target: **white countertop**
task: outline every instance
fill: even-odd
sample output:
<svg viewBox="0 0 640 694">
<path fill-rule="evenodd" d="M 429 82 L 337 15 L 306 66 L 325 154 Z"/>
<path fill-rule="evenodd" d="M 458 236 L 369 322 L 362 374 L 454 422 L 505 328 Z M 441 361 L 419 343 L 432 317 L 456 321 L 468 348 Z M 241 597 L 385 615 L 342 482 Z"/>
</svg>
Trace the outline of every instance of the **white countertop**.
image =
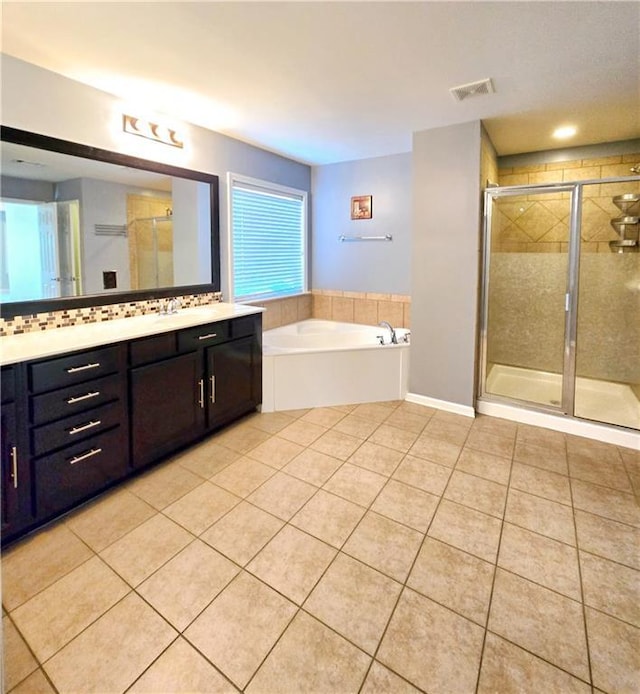
<svg viewBox="0 0 640 694">
<path fill-rule="evenodd" d="M 152 314 L 59 328 L 0 337 L 0 366 L 69 352 L 162 333 L 241 316 L 262 313 L 264 309 L 246 305 L 226 303 L 216 303 L 196 307 L 181 309 L 176 314 L 168 315 Z"/>
</svg>

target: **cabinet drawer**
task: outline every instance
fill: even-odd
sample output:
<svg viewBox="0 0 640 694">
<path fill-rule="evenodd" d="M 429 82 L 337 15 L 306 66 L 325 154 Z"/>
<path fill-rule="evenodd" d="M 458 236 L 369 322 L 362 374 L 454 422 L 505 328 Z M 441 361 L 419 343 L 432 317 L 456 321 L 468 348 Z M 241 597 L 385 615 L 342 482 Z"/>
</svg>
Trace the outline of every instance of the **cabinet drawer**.
<svg viewBox="0 0 640 694">
<path fill-rule="evenodd" d="M 221 321 L 215 323 L 202 325 L 187 329 L 178 332 L 178 348 L 180 352 L 186 352 L 194 350 L 223 342 L 229 338 L 229 325 L 228 321 Z"/>
<path fill-rule="evenodd" d="M 100 435 L 35 461 L 35 493 L 36 509 L 38 517 L 46 517 L 58 511 L 65 509 L 126 475 L 128 468 L 126 441 L 120 426 Z"/>
<path fill-rule="evenodd" d="M 15 371 L 13 367 L 8 367 L 1 370 L 0 379 L 0 386 L 1 400 L 3 403 L 13 401 L 15 397 Z"/>
<path fill-rule="evenodd" d="M 61 389 L 48 393 L 32 397 L 31 402 L 31 421 L 35 426 L 46 423 L 100 406 L 112 401 L 119 399 L 123 396 L 122 377 L 118 374 L 113 375 Z"/>
<path fill-rule="evenodd" d="M 260 313 L 257 316 L 253 315 L 237 318 L 232 320 L 231 323 L 230 337 L 234 339 L 236 338 L 252 336 L 255 333 L 261 331 L 256 329 L 256 326 L 260 317 Z"/>
<path fill-rule="evenodd" d="M 29 364 L 29 381 L 32 392 L 39 393 L 97 378 L 118 371 L 120 367 L 120 355 L 122 354 L 120 345 L 74 354 L 70 356 Z"/>
<path fill-rule="evenodd" d="M 52 423 L 37 427 L 32 430 L 32 452 L 34 456 L 38 456 L 87 438 L 120 424 L 122 419 L 122 405 L 120 401 L 116 401 L 110 404 L 83 412 Z"/>
<path fill-rule="evenodd" d="M 175 332 L 171 332 L 155 336 L 136 340 L 130 343 L 129 349 L 130 363 L 132 367 L 139 366 L 156 361 L 174 356 L 176 353 L 176 336 Z"/>
</svg>

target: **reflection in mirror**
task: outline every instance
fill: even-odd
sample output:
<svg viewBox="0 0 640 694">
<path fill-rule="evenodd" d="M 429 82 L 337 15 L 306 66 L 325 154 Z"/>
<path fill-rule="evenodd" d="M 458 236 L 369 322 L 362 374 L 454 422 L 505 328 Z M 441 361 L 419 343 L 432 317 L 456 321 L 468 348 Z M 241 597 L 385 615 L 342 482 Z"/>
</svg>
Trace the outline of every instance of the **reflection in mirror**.
<svg viewBox="0 0 640 694">
<path fill-rule="evenodd" d="M 147 299 L 154 290 L 201 285 L 206 292 L 219 289 L 219 263 L 217 241 L 217 176 L 150 162 L 3 127 L 0 202 L 0 299 L 4 304 L 47 300 L 47 310 L 51 310 L 51 300 L 61 299 L 62 307 L 74 297 L 100 294 L 95 304 L 119 302 L 120 295 L 144 292 Z M 211 264 L 201 262 L 211 254 Z"/>
</svg>

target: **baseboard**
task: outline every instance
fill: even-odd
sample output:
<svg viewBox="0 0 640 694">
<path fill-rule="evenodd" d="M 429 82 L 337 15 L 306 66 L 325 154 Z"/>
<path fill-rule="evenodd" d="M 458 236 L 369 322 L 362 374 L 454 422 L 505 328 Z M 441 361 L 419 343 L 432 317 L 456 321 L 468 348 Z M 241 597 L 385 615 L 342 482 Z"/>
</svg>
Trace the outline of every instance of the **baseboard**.
<svg viewBox="0 0 640 694">
<path fill-rule="evenodd" d="M 410 393 L 406 394 L 405 401 L 449 412 L 472 418 L 475 417 L 475 409 L 470 406 L 465 406 L 457 403 L 441 400 L 426 396 Z"/>
</svg>

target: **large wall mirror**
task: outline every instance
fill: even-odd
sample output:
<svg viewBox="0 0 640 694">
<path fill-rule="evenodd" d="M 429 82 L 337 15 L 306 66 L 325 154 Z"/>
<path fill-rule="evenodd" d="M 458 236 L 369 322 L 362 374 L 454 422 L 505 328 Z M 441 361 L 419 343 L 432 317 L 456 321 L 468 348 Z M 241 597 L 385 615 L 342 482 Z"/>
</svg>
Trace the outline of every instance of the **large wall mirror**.
<svg viewBox="0 0 640 694">
<path fill-rule="evenodd" d="M 3 126 L 0 130 L 1 167 L 0 190 L 0 308 L 3 319 L 26 314 L 163 297 L 180 294 L 220 291 L 218 176 L 158 163 Z"/>
</svg>

